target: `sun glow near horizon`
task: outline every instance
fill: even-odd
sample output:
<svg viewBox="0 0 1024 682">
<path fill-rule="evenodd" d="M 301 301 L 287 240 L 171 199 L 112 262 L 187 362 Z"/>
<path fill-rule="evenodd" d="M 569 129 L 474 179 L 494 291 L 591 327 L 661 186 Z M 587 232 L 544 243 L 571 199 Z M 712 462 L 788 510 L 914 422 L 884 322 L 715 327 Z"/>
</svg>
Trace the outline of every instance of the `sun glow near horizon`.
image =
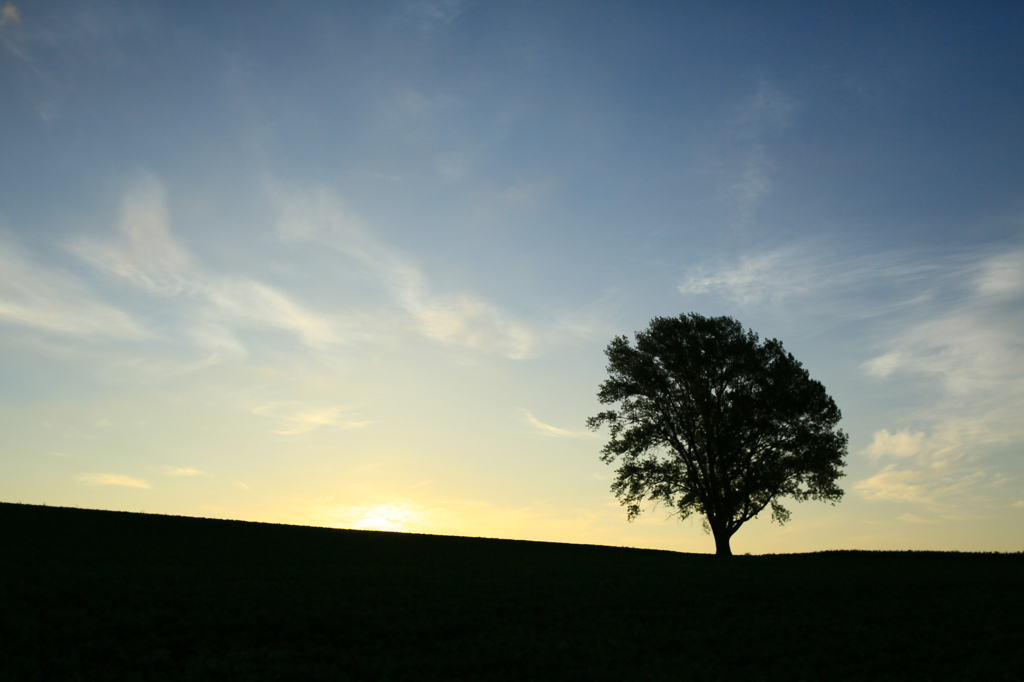
<svg viewBox="0 0 1024 682">
<path fill-rule="evenodd" d="M 410 506 L 402 503 L 384 503 L 368 507 L 354 507 L 349 509 L 346 516 L 354 521 L 343 521 L 339 527 L 346 527 L 363 530 L 403 531 L 422 531 L 425 527 L 423 514 Z"/>
</svg>

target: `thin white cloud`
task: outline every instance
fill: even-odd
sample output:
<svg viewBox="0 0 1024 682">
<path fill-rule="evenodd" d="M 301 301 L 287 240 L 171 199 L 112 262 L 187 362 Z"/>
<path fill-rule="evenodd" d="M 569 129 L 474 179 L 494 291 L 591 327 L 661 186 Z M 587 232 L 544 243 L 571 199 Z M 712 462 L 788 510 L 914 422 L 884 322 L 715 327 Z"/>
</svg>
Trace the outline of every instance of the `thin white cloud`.
<svg viewBox="0 0 1024 682">
<path fill-rule="evenodd" d="M 226 360 L 242 360 L 248 355 L 244 347 L 227 326 L 212 320 L 207 320 L 195 324 L 188 330 L 188 334 L 196 345 L 207 352 L 207 357 L 203 362 L 210 364 Z"/>
<path fill-rule="evenodd" d="M 306 309 L 293 301 L 283 293 L 265 284 L 246 278 L 222 278 L 215 280 L 207 280 L 203 285 L 203 293 L 219 312 L 229 314 L 237 319 L 250 321 L 294 332 L 309 346 L 320 348 L 341 342 L 342 338 L 334 321 Z"/>
<path fill-rule="evenodd" d="M 416 24 L 421 31 L 434 31 L 445 28 L 454 22 L 462 13 L 465 9 L 464 0 L 407 0 L 401 6 L 399 19 Z"/>
<path fill-rule="evenodd" d="M 97 355 L 96 360 L 102 363 L 103 367 L 117 375 L 128 375 L 145 382 L 159 382 L 172 378 L 190 374 L 204 370 L 225 361 L 227 358 L 216 353 L 210 352 L 201 357 L 185 357 L 140 355 L 126 358 L 118 356 L 112 358 L 108 355 Z"/>
<path fill-rule="evenodd" d="M 1000 478 L 987 472 L 950 466 L 945 462 L 937 462 L 928 467 L 902 469 L 894 464 L 887 466 L 880 472 L 855 484 L 854 489 L 866 499 L 876 501 L 893 501 L 920 504 L 934 510 L 941 510 L 955 505 L 966 496 L 977 496 L 1001 482 Z"/>
<path fill-rule="evenodd" d="M 965 307 L 913 325 L 889 343 L 896 348 L 866 362 L 865 368 L 873 375 L 887 377 L 902 374 L 929 376 L 939 379 L 947 393 L 953 395 L 982 394 L 985 390 L 997 387 L 1009 389 L 1007 378 L 1021 379 L 1019 338 L 1022 325 L 1015 320 L 995 320 L 990 309 Z"/>
<path fill-rule="evenodd" d="M 136 340 L 146 337 L 148 333 L 143 326 L 126 313 L 102 302 L 77 278 L 66 272 L 41 265 L 20 251 L 10 239 L 0 235 L 0 321 L 45 331 L 74 335 L 104 336 L 128 340 Z"/>
<path fill-rule="evenodd" d="M 925 443 L 925 434 L 921 432 L 912 432 L 903 430 L 891 433 L 886 429 L 874 433 L 873 442 L 864 452 L 874 459 L 885 456 L 898 457 L 908 457 L 920 454 Z"/>
<path fill-rule="evenodd" d="M 252 413 L 276 420 L 278 424 L 273 433 L 284 435 L 294 435 L 307 433 L 322 427 L 333 427 L 345 429 L 356 429 L 363 428 L 373 423 L 371 421 L 352 419 L 354 408 L 339 406 L 314 406 L 293 402 L 274 402 L 260 405 L 252 409 Z"/>
<path fill-rule="evenodd" d="M 889 426 L 874 433 L 873 441 L 862 453 L 881 469 L 854 487 L 864 498 L 955 505 L 957 495 L 982 494 L 999 475 L 985 459 L 986 454 L 1024 440 L 1024 343 L 1024 250 L 930 254 L 905 251 L 847 256 L 838 246 L 804 244 L 740 257 L 734 262 L 694 267 L 679 286 L 680 292 L 690 296 L 718 296 L 747 308 L 769 304 L 781 311 L 798 308 L 804 318 L 809 313 L 843 323 L 861 319 L 865 347 L 875 352 L 860 361 L 865 378 L 875 382 L 912 382 L 932 387 L 916 405 L 908 405 Z"/>
<path fill-rule="evenodd" d="M 1000 474 L 980 469 L 978 464 L 970 455 L 970 436 L 954 425 L 946 424 L 932 436 L 922 431 L 899 430 L 894 433 L 884 429 L 875 433 L 871 444 L 863 451 L 872 461 L 883 465 L 882 470 L 854 485 L 854 490 L 867 499 L 921 503 L 933 509 L 956 503 L 961 496 L 977 494 L 982 487 L 997 485 L 1004 480 Z"/>
<path fill-rule="evenodd" d="M 190 256 L 172 237 L 164 189 L 156 178 L 144 173 L 123 200 L 118 228 L 120 239 L 113 241 L 101 241 L 85 238 L 70 246 L 76 254 L 105 272 L 127 279 L 137 285 L 155 292 L 171 295 L 193 290 L 195 277 Z"/>
<path fill-rule="evenodd" d="M 436 168 L 439 174 L 448 181 L 457 181 L 462 179 L 469 173 L 473 166 L 473 160 L 469 154 L 462 152 L 450 152 L 439 155 L 435 162 Z"/>
<path fill-rule="evenodd" d="M 392 92 L 386 101 L 382 110 L 383 116 L 396 122 L 420 121 L 433 118 L 438 115 L 460 106 L 460 100 L 454 97 L 443 95 L 429 96 L 412 87 L 405 87 Z"/>
<path fill-rule="evenodd" d="M 935 523 L 938 521 L 934 519 L 927 519 L 914 514 L 909 513 L 905 513 L 897 517 L 898 520 L 900 520 L 911 523 L 927 524 L 928 523 Z"/>
<path fill-rule="evenodd" d="M 726 194 L 736 213 L 736 221 L 739 226 L 745 226 L 753 221 L 756 211 L 764 198 L 770 193 L 772 185 L 771 176 L 776 167 L 771 161 L 762 145 L 756 144 L 746 153 L 739 163 L 732 182 L 727 188 Z"/>
<path fill-rule="evenodd" d="M 715 294 L 743 305 L 753 305 L 766 301 L 775 302 L 809 293 L 820 283 L 822 273 L 797 249 L 792 247 L 756 254 L 741 255 L 737 264 L 701 265 L 693 268 L 687 277 L 678 287 L 681 294 Z"/>
<path fill-rule="evenodd" d="M 758 82 L 758 87 L 744 114 L 745 123 L 756 135 L 765 128 L 778 129 L 788 127 L 792 122 L 794 115 L 799 109 L 798 103 L 791 97 L 767 80 L 763 79 Z"/>
<path fill-rule="evenodd" d="M 938 380 L 946 396 L 957 401 L 981 401 L 982 410 L 971 410 L 991 414 L 1004 412 L 1000 404 L 1015 409 L 1024 408 L 1024 348 L 1019 341 L 1024 335 L 1024 250 L 994 256 L 980 257 L 972 266 L 954 275 L 959 281 L 959 295 L 917 316 L 896 331 L 883 345 L 885 351 L 865 363 L 865 370 L 876 377 L 920 376 Z"/>
<path fill-rule="evenodd" d="M 492 352 L 514 359 L 520 359 L 528 356 L 535 342 L 534 334 L 523 325 L 505 315 L 494 306 L 482 300 L 465 295 L 437 296 L 427 294 L 424 287 L 414 283 L 407 287 L 396 289 L 397 298 L 406 310 L 414 316 L 418 323 L 418 329 L 423 335 L 443 344 L 460 346 Z"/>
<path fill-rule="evenodd" d="M 743 103 L 733 124 L 732 141 L 736 147 L 735 158 L 727 174 L 729 178 L 724 187 L 725 198 L 734 211 L 738 226 L 743 227 L 751 223 L 762 201 L 772 190 L 772 175 L 778 169 L 767 151 L 767 143 L 772 135 L 790 125 L 799 107 L 792 99 L 771 83 L 761 79 L 753 95 Z"/>
<path fill-rule="evenodd" d="M 191 311 L 191 318 L 183 324 L 192 340 L 209 352 L 201 366 L 227 359 L 245 357 L 245 349 L 232 332 L 232 328 L 248 326 L 264 326 L 293 332 L 307 346 L 319 349 L 343 342 L 341 327 L 334 319 L 307 309 L 276 288 L 250 278 L 238 276 L 219 276 L 208 274 L 173 236 L 163 187 L 154 176 L 145 174 L 124 198 L 116 239 L 111 240 L 81 239 L 69 246 L 72 252 L 107 274 L 123 280 L 151 293 L 179 300 Z"/>
<path fill-rule="evenodd" d="M 884 378 L 892 374 L 900 365 L 902 361 L 899 352 L 895 351 L 890 351 L 871 359 L 864 364 L 864 368 L 869 375 Z"/>
<path fill-rule="evenodd" d="M 388 85 L 378 94 L 376 124 L 381 127 L 380 133 L 391 139 L 402 139 L 419 148 L 428 149 L 437 149 L 438 144 L 452 137 L 445 133 L 450 129 L 452 113 L 463 106 L 461 99 L 444 92 L 428 92 L 406 85 Z M 457 180 L 463 177 L 472 164 L 473 155 L 464 153 L 461 149 L 456 148 L 440 153 L 434 152 L 437 173 L 449 180 Z"/>
<path fill-rule="evenodd" d="M 684 295 L 712 295 L 749 307 L 767 303 L 782 304 L 792 299 L 809 298 L 828 299 L 830 307 L 839 302 L 855 301 L 854 305 L 863 306 L 863 296 L 875 294 L 879 298 L 892 297 L 895 291 L 900 298 L 855 313 L 859 316 L 877 315 L 896 307 L 925 302 L 947 287 L 950 280 L 966 277 L 972 266 L 969 258 L 953 256 L 924 256 L 907 252 L 897 252 L 845 255 L 840 245 L 825 243 L 804 243 L 740 255 L 736 260 L 697 265 L 689 269 L 677 289 Z"/>
<path fill-rule="evenodd" d="M 190 467 L 175 467 L 165 466 L 164 468 L 163 475 L 178 477 L 190 477 L 206 475 L 206 472 L 201 471 Z"/>
<path fill-rule="evenodd" d="M 1024 292 L 1024 250 L 1019 250 L 995 256 L 982 263 L 974 283 L 977 293 L 981 296 L 992 299 L 1011 298 L 1019 298 Z"/>
<path fill-rule="evenodd" d="M 280 199 L 281 215 L 277 228 L 278 236 L 285 242 L 307 241 L 327 245 L 362 264 L 390 291 L 394 301 L 414 319 L 416 330 L 423 335 L 442 344 L 473 349 L 517 359 L 527 357 L 536 345 L 536 334 L 527 327 L 489 302 L 468 294 L 439 295 L 433 292 L 422 272 L 405 257 L 375 240 L 362 222 L 352 215 L 332 193 L 323 187 L 310 194 L 275 192 Z"/>
<path fill-rule="evenodd" d="M 1006 253 L 979 255 L 946 275 L 943 285 L 949 293 L 930 305 L 922 306 L 904 324 L 894 323 L 887 338 L 878 343 L 883 352 L 863 364 L 866 374 L 884 382 L 929 381 L 935 388 L 932 400 L 912 410 L 907 419 L 927 426 L 924 432 L 877 432 L 868 455 L 904 457 L 904 461 L 888 464 L 883 471 L 856 486 L 869 499 L 900 497 L 899 488 L 888 484 L 913 482 L 921 496 L 903 495 L 904 499 L 937 503 L 971 491 L 978 493 L 1001 479 L 998 473 L 989 472 L 982 455 L 1024 440 L 1024 353 L 1024 251 L 1013 250 Z"/>
<path fill-rule="evenodd" d="M 522 408 L 523 415 L 527 424 L 539 432 L 546 435 L 558 437 L 581 438 L 594 437 L 594 434 L 564 429 L 547 424 L 539 420 L 528 410 Z"/>
<path fill-rule="evenodd" d="M 119 38 L 140 30 L 150 35 L 159 20 L 158 10 L 140 3 L 77 2 L 60 4 L 60 11 L 36 11 L 25 17 L 14 3 L 7 2 L 0 11 L 0 46 L 18 59 L 22 68 L 29 74 L 30 97 L 24 97 L 40 119 L 48 122 L 60 116 L 69 99 L 68 95 L 80 87 L 76 70 L 62 68 L 50 58 L 56 50 L 63 54 L 67 64 L 75 63 L 90 73 L 107 72 L 111 66 L 118 69 L 130 60 L 131 56 L 122 50 Z"/>
<path fill-rule="evenodd" d="M 151 487 L 146 481 L 123 475 L 115 474 L 85 473 L 77 476 L 77 480 L 82 484 L 94 486 L 115 486 L 147 489 Z"/>
</svg>

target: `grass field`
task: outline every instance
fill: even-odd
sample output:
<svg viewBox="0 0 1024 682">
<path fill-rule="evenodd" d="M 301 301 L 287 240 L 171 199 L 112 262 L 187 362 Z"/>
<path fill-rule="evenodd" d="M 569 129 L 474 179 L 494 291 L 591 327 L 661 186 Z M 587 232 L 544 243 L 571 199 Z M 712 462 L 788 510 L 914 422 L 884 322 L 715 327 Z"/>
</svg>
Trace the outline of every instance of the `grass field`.
<svg viewBox="0 0 1024 682">
<path fill-rule="evenodd" d="M 1024 680 L 1024 555 L 852 552 L 726 558 L 627 548 L 341 530 L 0 503 L 0 679 L 5 680 L 393 680 L 469 679 L 646 680 L 726 679 L 731 680 Z"/>
</svg>

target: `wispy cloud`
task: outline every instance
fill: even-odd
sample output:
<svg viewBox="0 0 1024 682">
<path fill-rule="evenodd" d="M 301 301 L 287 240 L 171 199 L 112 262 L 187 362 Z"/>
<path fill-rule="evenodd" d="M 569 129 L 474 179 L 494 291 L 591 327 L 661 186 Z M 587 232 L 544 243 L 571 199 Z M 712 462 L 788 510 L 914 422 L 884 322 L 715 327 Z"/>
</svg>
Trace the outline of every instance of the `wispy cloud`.
<svg viewBox="0 0 1024 682">
<path fill-rule="evenodd" d="M 595 435 L 588 432 L 568 430 L 547 424 L 539 420 L 528 410 L 522 409 L 521 411 L 526 423 L 540 433 L 550 436 L 558 437 L 581 438 L 595 437 Z"/>
<path fill-rule="evenodd" d="M 469 173 L 473 166 L 473 160 L 471 156 L 464 152 L 448 152 L 439 155 L 435 161 L 435 165 L 438 172 L 445 179 L 451 181 L 457 181 L 462 179 Z"/>
<path fill-rule="evenodd" d="M 870 500 L 884 500 L 913 502 L 930 504 L 934 503 L 934 495 L 923 482 L 929 472 L 918 470 L 898 470 L 894 465 L 890 465 L 870 478 L 857 483 L 854 487 L 861 495 Z"/>
<path fill-rule="evenodd" d="M 451 96 L 440 95 L 428 96 L 419 90 L 408 86 L 394 90 L 386 100 L 382 109 L 382 116 L 395 122 L 425 121 L 458 107 L 461 103 L 459 99 Z"/>
<path fill-rule="evenodd" d="M 993 301 L 1006 300 L 1019 300 L 1024 294 L 1024 250 L 1016 250 L 1005 253 L 999 254 L 985 260 L 980 263 L 973 281 L 974 288 L 977 294 Z"/>
<path fill-rule="evenodd" d="M 276 420 L 278 424 L 273 433 L 284 435 L 294 435 L 306 433 L 322 427 L 333 427 L 345 429 L 356 429 L 366 427 L 374 422 L 369 421 L 353 419 L 354 408 L 339 406 L 313 406 L 295 402 L 275 402 L 260 405 L 252 409 L 252 413 Z"/>
<path fill-rule="evenodd" d="M 454 22 L 465 9 L 465 0 L 406 0 L 400 7 L 400 18 L 405 21 L 413 23 L 422 31 L 432 31 L 444 28 Z"/>
<path fill-rule="evenodd" d="M 794 100 L 769 81 L 763 79 L 758 82 L 755 92 L 741 106 L 732 128 L 732 143 L 735 147 L 734 159 L 728 171 L 729 180 L 726 184 L 724 193 L 735 214 L 737 224 L 742 227 L 748 225 L 752 221 L 761 202 L 772 191 L 772 175 L 777 170 L 776 165 L 769 154 L 767 144 L 772 136 L 792 123 L 795 113 L 799 108 Z"/>
<path fill-rule="evenodd" d="M 17 24 L 21 24 L 20 14 L 16 6 L 13 3 L 7 2 L 0 11 L 0 27 L 10 23 Z"/>
<path fill-rule="evenodd" d="M 389 84 L 382 86 L 382 90 L 377 96 L 377 114 L 374 120 L 380 128 L 379 133 L 393 140 L 403 140 L 419 149 L 430 150 L 430 156 L 434 158 L 436 171 L 444 178 L 450 181 L 456 181 L 464 177 L 473 164 L 474 155 L 461 149 L 459 144 L 451 148 L 453 114 L 465 105 L 459 97 L 444 91 L 428 91 L 406 84 Z"/>
<path fill-rule="evenodd" d="M 183 324 L 192 340 L 209 351 L 211 360 L 243 356 L 245 349 L 231 330 L 241 326 L 264 326 L 293 332 L 306 346 L 323 348 L 342 342 L 341 326 L 332 318 L 309 310 L 273 286 L 242 276 L 213 275 L 207 272 L 185 248 L 173 237 L 164 189 L 153 175 L 143 175 L 125 197 L 115 239 L 82 238 L 70 244 L 71 251 L 106 274 L 128 282 L 149 293 L 181 301 L 192 309 L 191 318 Z"/>
<path fill-rule="evenodd" d="M 1024 335 L 1024 249 L 997 255 L 982 255 L 946 277 L 956 281 L 945 283 L 953 292 L 911 318 L 882 343 L 882 352 L 865 363 L 865 370 L 872 376 L 884 378 L 912 375 L 938 380 L 947 399 L 960 403 L 969 401 L 977 407 L 969 412 L 979 416 L 986 414 L 998 420 L 1007 415 L 1007 408 L 1019 415 L 1024 407 L 1024 349 L 1019 341 Z M 1024 436 L 1024 425 L 1014 432 Z"/>
<path fill-rule="evenodd" d="M 206 475 L 206 472 L 201 471 L 190 467 L 177 467 L 165 466 L 164 468 L 163 475 L 178 477 L 190 477 Z"/>
<path fill-rule="evenodd" d="M 772 131 L 787 127 L 793 122 L 793 118 L 800 107 L 794 99 L 774 84 L 766 79 L 761 79 L 758 83 L 757 89 L 741 115 L 742 124 L 752 137 L 758 137 L 764 134 L 766 130 Z"/>
<path fill-rule="evenodd" d="M 872 316 L 911 304 L 923 303 L 946 291 L 975 267 L 970 256 L 921 254 L 908 252 L 845 254 L 842 245 L 823 242 L 807 242 L 741 255 L 735 259 L 697 265 L 689 269 L 678 286 L 679 293 L 690 295 L 712 295 L 746 306 L 783 303 L 799 298 L 815 298 L 829 301 L 828 305 L 844 303 L 844 313 L 849 313 L 851 303 L 864 309 L 855 312 L 859 316 Z M 870 300 L 870 307 L 864 307 L 864 300 Z"/>
<path fill-rule="evenodd" d="M 910 523 L 926 524 L 939 522 L 938 520 L 925 518 L 911 513 L 905 513 L 897 517 L 898 520 L 904 521 Z"/>
<path fill-rule="evenodd" d="M 791 247 L 763 253 L 742 255 L 736 264 L 701 265 L 692 269 L 686 278 L 678 287 L 681 294 L 715 294 L 743 305 L 754 305 L 766 301 L 777 302 L 813 291 L 816 285 L 820 285 L 823 273 L 798 249 Z"/>
<path fill-rule="evenodd" d="M 246 278 L 221 278 L 204 282 L 203 291 L 208 301 L 214 305 L 217 312 L 227 314 L 240 321 L 248 321 L 293 332 L 308 346 L 319 348 L 342 342 L 337 323 L 326 316 L 315 313 L 296 303 L 283 293 L 265 284 Z"/>
<path fill-rule="evenodd" d="M 107 241 L 85 238 L 71 245 L 72 250 L 82 258 L 109 273 L 128 280 L 141 287 L 157 293 L 170 295 L 194 291 L 196 275 L 192 268 L 190 255 L 172 238 L 164 188 L 153 175 L 143 174 L 123 200 L 118 228 L 120 239 Z"/>
<path fill-rule="evenodd" d="M 895 464 L 887 466 L 880 472 L 855 484 L 854 489 L 866 499 L 876 501 L 908 502 L 922 505 L 934 511 L 940 511 L 954 507 L 966 497 L 977 497 L 983 495 L 990 489 L 1002 484 L 1005 479 L 1000 475 L 952 465 L 946 462 L 935 462 L 928 466 L 913 468 L 900 468 Z"/>
<path fill-rule="evenodd" d="M 123 475 L 113 474 L 89 473 L 79 474 L 77 480 L 82 484 L 94 486 L 116 486 L 147 489 L 151 487 L 146 481 Z"/>
<path fill-rule="evenodd" d="M 899 430 L 894 433 L 884 429 L 875 433 L 871 444 L 862 452 L 882 467 L 881 471 L 855 484 L 854 489 L 866 499 L 909 502 L 923 504 L 935 511 L 957 503 L 960 496 L 981 494 L 985 488 L 998 485 L 1005 480 L 1001 474 L 989 470 L 971 456 L 971 438 L 953 425 L 933 425 L 934 432 L 930 435 L 922 431 Z"/>
<path fill-rule="evenodd" d="M 770 193 L 772 185 L 771 175 L 776 169 L 763 146 L 756 143 L 744 156 L 737 166 L 733 180 L 727 189 L 727 195 L 736 210 L 738 224 L 743 227 L 751 222 L 762 199 Z"/>
<path fill-rule="evenodd" d="M 18 59 L 17 65 L 28 78 L 24 80 L 18 105 L 35 110 L 35 115 L 47 122 L 59 118 L 82 87 L 82 74 L 110 73 L 118 71 L 138 55 L 123 38 L 140 31 L 150 36 L 161 18 L 159 8 L 145 3 L 101 2 L 61 2 L 58 12 L 37 3 L 29 3 L 27 15 L 21 12 L 22 3 L 7 2 L 0 11 L 0 47 Z"/>
<path fill-rule="evenodd" d="M 978 251 L 938 254 L 907 251 L 846 255 L 841 247 L 820 242 L 791 246 L 764 253 L 744 255 L 734 261 L 696 267 L 687 274 L 678 291 L 689 296 L 718 296 L 747 308 L 769 304 L 779 311 L 795 310 L 844 324 L 860 319 L 865 350 L 874 354 L 858 359 L 865 379 L 874 382 L 917 382 L 935 387 L 926 398 L 905 407 L 889 426 L 876 432 L 870 445 L 861 452 L 881 469 L 854 487 L 864 498 L 898 500 L 932 504 L 955 504 L 956 496 L 983 492 L 999 475 L 983 457 L 997 448 L 1024 441 L 1024 345 L 1024 250 Z"/>
<path fill-rule="evenodd" d="M 311 193 L 278 191 L 282 214 L 277 226 L 278 237 L 287 242 L 312 242 L 326 245 L 362 264 L 383 284 L 397 304 L 412 317 L 419 333 L 442 344 L 467 348 L 514 358 L 528 357 L 536 343 L 535 333 L 493 304 L 467 293 L 435 294 L 420 269 L 398 252 L 378 242 L 364 225 L 328 189 L 320 188 Z"/>
<path fill-rule="evenodd" d="M 881 352 L 863 364 L 865 373 L 879 381 L 907 381 L 931 382 L 935 387 L 932 400 L 917 407 L 905 418 L 926 427 L 920 432 L 877 433 L 868 454 L 901 458 L 856 487 L 870 499 L 880 499 L 893 490 L 888 484 L 895 481 L 912 482 L 924 492 L 915 499 L 935 503 L 970 490 L 981 491 L 1000 476 L 977 459 L 994 449 L 1024 442 L 1024 425 L 1019 418 L 1024 412 L 1024 347 L 1019 340 L 1024 338 L 1024 251 L 1013 250 L 1000 254 L 975 255 L 941 278 L 946 294 L 916 308 L 901 324 L 891 324 L 887 337 L 878 341 Z"/>
<path fill-rule="evenodd" d="M 901 430 L 891 434 L 886 428 L 875 433 L 871 444 L 864 452 L 873 458 L 878 458 L 886 456 L 895 457 L 908 457 L 920 454 L 923 448 L 925 437 L 924 432 L 911 432 L 907 430 Z"/>
<path fill-rule="evenodd" d="M 0 235 L 0 321 L 36 329 L 73 335 L 105 336 L 128 340 L 135 340 L 147 337 L 148 331 L 128 314 L 99 300 L 80 280 L 67 272 L 43 266 L 29 258 L 7 237 Z"/>
</svg>

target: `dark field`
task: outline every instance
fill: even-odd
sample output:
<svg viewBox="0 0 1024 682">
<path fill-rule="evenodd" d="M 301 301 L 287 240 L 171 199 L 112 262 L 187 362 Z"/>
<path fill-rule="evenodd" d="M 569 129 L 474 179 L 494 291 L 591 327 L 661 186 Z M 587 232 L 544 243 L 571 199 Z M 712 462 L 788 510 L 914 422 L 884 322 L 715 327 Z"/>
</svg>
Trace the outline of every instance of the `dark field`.
<svg viewBox="0 0 1024 682">
<path fill-rule="evenodd" d="M 713 556 L 608 547 L 339 530 L 0 503 L 0 680 L 278 680 L 331 679 L 784 680 L 1024 680 L 1024 555 L 844 552 L 721 559 Z"/>
</svg>

